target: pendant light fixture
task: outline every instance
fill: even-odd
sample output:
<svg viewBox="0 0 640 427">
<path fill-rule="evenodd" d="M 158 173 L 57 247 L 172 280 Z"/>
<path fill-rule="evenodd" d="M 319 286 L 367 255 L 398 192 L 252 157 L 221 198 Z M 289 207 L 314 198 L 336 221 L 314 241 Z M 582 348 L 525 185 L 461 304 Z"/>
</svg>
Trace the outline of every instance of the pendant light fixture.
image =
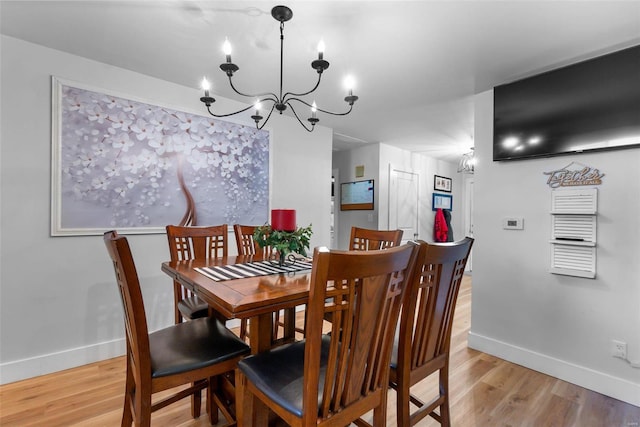
<svg viewBox="0 0 640 427">
<path fill-rule="evenodd" d="M 287 6 L 275 6 L 271 12 L 272 17 L 280 22 L 280 81 L 278 93 L 268 92 L 253 94 L 247 94 L 240 91 L 234 86 L 232 77 L 240 68 L 231 61 L 231 45 L 227 39 L 222 47 L 226 57 L 226 61 L 220 65 L 220 69 L 228 76 L 230 86 L 234 92 L 244 97 L 256 99 L 254 104 L 240 110 L 225 114 L 216 114 L 211 111 L 211 106 L 216 100 L 210 96 L 210 84 L 205 78 L 201 84 L 205 95 L 199 99 L 206 105 L 208 113 L 215 117 L 228 117 L 255 108 L 255 113 L 250 117 L 255 121 L 257 129 L 261 129 L 266 125 L 275 109 L 281 114 L 289 108 L 297 120 L 307 131 L 312 132 L 319 121 L 318 112 L 338 116 L 348 115 L 352 110 L 354 103 L 358 100 L 358 96 L 353 95 L 353 80 L 349 77 L 347 82 L 348 94 L 343 100 L 348 104 L 348 109 L 344 112 L 333 112 L 317 107 L 315 101 L 311 103 L 301 98 L 314 92 L 320 85 L 322 74 L 329 66 L 329 62 L 324 59 L 324 44 L 321 40 L 318 46 L 318 58 L 311 62 L 311 67 L 318 73 L 318 78 L 314 87 L 307 92 L 297 93 L 289 92 L 283 93 L 283 63 L 284 23 L 290 20 L 294 14 Z M 294 108 L 294 102 L 309 107 L 308 125 L 303 122 Z M 271 104 L 265 119 L 262 115 L 262 107 Z"/>
<path fill-rule="evenodd" d="M 474 149 L 475 148 L 471 147 L 470 152 L 463 154 L 459 162 L 457 171 L 460 173 L 467 173 L 472 174 L 474 173 L 475 165 L 476 161 L 474 153 Z"/>
</svg>

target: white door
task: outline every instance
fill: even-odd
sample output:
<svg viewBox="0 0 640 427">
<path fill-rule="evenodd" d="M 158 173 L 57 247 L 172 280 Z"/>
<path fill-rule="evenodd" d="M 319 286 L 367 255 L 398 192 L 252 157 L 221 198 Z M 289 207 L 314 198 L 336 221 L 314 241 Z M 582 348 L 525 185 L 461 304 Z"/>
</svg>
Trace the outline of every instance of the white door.
<svg viewBox="0 0 640 427">
<path fill-rule="evenodd" d="M 389 229 L 399 229 L 403 230 L 403 236 L 402 243 L 419 238 L 418 218 L 419 194 L 419 174 L 411 171 L 406 171 L 397 169 L 390 166 L 389 205 Z"/>
</svg>

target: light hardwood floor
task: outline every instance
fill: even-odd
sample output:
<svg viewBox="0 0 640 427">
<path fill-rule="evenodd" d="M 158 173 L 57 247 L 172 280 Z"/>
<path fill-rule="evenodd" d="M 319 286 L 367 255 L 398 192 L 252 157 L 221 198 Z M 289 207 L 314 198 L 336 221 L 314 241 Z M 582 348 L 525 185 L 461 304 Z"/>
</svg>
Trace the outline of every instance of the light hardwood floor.
<svg viewBox="0 0 640 427">
<path fill-rule="evenodd" d="M 580 427 L 640 427 L 640 408 L 622 402 L 471 349 L 467 348 L 467 334 L 469 330 L 471 309 L 471 280 L 466 276 L 458 301 L 453 329 L 450 381 L 452 424 L 459 427 L 537 426 Z M 121 418 L 125 372 L 124 358 L 120 357 L 56 373 L 5 385 L 0 387 L 0 425 L 5 427 L 14 426 L 118 426 Z M 172 427 L 179 426 L 208 426 L 206 414 L 195 420 L 190 418 L 189 399 L 152 414 L 152 425 Z M 421 395 L 434 389 L 435 380 L 427 379 L 413 388 L 415 394 Z M 395 392 L 389 391 L 388 425 L 395 426 Z M 438 425 L 434 420 L 426 419 L 419 425 L 425 427 Z M 226 422 L 221 416 L 220 426 Z"/>
</svg>

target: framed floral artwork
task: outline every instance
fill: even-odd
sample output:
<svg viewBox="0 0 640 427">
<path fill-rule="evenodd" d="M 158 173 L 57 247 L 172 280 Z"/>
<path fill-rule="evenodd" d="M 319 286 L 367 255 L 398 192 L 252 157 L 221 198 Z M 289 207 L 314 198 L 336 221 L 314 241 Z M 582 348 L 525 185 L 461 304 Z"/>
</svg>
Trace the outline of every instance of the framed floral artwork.
<svg viewBox="0 0 640 427">
<path fill-rule="evenodd" d="M 114 228 L 123 233 L 162 233 L 167 224 L 189 225 L 244 224 L 263 224 L 268 220 L 269 204 L 269 132 L 263 130 L 150 104 L 54 77 L 53 81 L 52 138 L 52 195 L 51 232 L 52 236 L 71 235 L 97 235 Z"/>
</svg>

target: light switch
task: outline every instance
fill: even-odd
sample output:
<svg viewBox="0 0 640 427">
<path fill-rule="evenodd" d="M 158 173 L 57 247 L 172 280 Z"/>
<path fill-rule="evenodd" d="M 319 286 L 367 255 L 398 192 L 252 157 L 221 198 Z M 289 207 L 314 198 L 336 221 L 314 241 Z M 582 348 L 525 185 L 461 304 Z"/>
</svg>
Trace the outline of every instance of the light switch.
<svg viewBox="0 0 640 427">
<path fill-rule="evenodd" d="M 520 230 L 524 229 L 524 219 L 520 217 L 509 217 L 507 218 L 503 218 L 502 222 L 503 228 L 503 229 L 512 230 Z"/>
</svg>

